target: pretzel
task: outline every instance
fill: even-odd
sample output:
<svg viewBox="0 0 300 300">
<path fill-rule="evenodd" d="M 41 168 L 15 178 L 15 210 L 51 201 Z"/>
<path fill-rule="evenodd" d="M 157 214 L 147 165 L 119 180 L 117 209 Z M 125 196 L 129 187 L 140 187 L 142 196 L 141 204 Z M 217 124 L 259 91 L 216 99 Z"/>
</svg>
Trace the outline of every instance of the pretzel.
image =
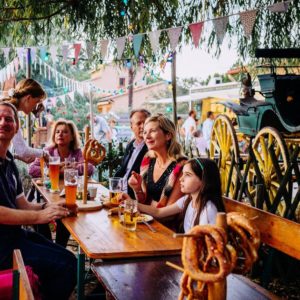
<svg viewBox="0 0 300 300">
<path fill-rule="evenodd" d="M 189 299 L 193 300 L 197 299 L 199 300 L 203 300 L 207 299 L 207 285 L 204 283 L 200 281 L 195 281 L 185 272 L 184 272 L 181 278 L 180 284 L 181 290 L 181 291 L 178 298 L 179 300 L 183 300 L 185 297 L 189 300 Z"/>
<path fill-rule="evenodd" d="M 239 273 L 243 273 L 248 272 L 251 268 L 253 264 L 258 258 L 257 251 L 260 244 L 260 232 L 252 222 L 247 218 L 243 214 L 235 212 L 227 213 L 228 234 L 229 238 L 229 242 L 236 250 L 238 254 L 236 265 L 233 271 Z"/>
<path fill-rule="evenodd" d="M 226 239 L 224 230 L 220 227 L 209 225 L 202 226 L 196 226 L 190 230 L 189 234 L 194 235 L 194 237 L 185 237 L 183 241 L 182 258 L 183 265 L 186 272 L 193 280 L 200 281 L 205 283 L 218 281 L 224 279 L 231 269 L 231 264 L 228 260 L 229 254 L 226 258 L 225 249 L 225 244 L 224 242 Z"/>
<path fill-rule="evenodd" d="M 95 139 L 90 139 L 85 145 L 83 151 L 83 156 L 85 161 L 95 164 L 98 164 L 104 159 L 106 152 L 105 148 Z"/>
</svg>

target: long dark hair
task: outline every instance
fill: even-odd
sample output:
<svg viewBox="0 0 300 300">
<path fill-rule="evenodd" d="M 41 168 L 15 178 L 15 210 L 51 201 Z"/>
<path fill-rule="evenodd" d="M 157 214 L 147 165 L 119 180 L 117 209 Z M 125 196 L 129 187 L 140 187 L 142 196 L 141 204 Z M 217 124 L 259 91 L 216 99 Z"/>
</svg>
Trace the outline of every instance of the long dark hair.
<svg viewBox="0 0 300 300">
<path fill-rule="evenodd" d="M 221 183 L 219 170 L 217 165 L 214 161 L 210 159 L 198 158 L 193 158 L 186 162 L 186 164 L 190 164 L 192 170 L 199 178 L 202 181 L 202 185 L 199 191 L 196 201 L 196 208 L 197 212 L 196 217 L 194 222 L 194 226 L 199 224 L 200 215 L 202 211 L 206 205 L 209 200 L 216 206 L 218 212 L 224 212 L 225 208 L 223 203 L 221 191 Z M 182 215 L 184 217 L 188 206 L 192 199 L 190 194 L 185 202 L 185 203 Z"/>
</svg>

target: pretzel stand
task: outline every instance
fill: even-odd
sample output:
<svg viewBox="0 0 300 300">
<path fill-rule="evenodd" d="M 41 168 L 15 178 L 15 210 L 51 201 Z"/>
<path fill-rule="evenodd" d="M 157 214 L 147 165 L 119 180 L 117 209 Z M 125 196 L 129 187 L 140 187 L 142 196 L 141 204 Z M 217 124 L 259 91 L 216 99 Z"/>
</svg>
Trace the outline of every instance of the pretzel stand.
<svg viewBox="0 0 300 300">
<path fill-rule="evenodd" d="M 78 211 L 89 211 L 98 210 L 102 208 L 102 204 L 95 201 L 87 201 L 88 177 L 88 163 L 98 164 L 104 159 L 106 152 L 105 148 L 95 139 L 89 139 L 90 133 L 90 129 L 88 125 L 85 129 L 85 144 L 83 152 L 84 164 L 84 176 L 83 174 L 84 179 L 83 196 L 83 201 L 77 201 Z"/>
</svg>

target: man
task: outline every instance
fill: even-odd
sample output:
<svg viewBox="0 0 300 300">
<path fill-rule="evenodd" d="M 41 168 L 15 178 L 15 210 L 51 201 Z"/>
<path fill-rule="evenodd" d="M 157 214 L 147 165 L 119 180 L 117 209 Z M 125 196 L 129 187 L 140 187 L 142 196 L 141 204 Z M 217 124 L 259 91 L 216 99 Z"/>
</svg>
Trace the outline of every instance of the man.
<svg viewBox="0 0 300 300">
<path fill-rule="evenodd" d="M 208 111 L 207 114 L 207 119 L 203 122 L 202 129 L 203 137 L 205 140 L 207 144 L 207 147 L 208 149 L 210 145 L 210 141 L 212 129 L 214 121 L 214 115 L 212 111 Z"/>
<path fill-rule="evenodd" d="M 97 115 L 95 116 L 94 117 L 94 135 L 95 139 L 97 139 L 99 143 L 103 144 L 104 143 L 111 142 L 112 136 L 110 128 L 106 120 L 101 116 Z M 90 114 L 89 115 L 88 113 L 87 118 L 90 119 Z"/>
<path fill-rule="evenodd" d="M 196 121 L 195 120 L 196 116 L 196 112 L 193 110 L 192 109 L 189 113 L 189 117 L 186 120 L 182 126 L 182 129 L 185 136 L 185 145 L 187 148 L 190 144 L 192 140 L 193 134 L 192 136 L 193 132 L 197 129 Z"/>
<path fill-rule="evenodd" d="M 67 209 L 63 207 L 63 202 L 59 202 L 55 204 L 45 203 L 41 204 L 28 202 L 24 194 L 19 174 L 12 155 L 8 150 L 11 141 L 18 129 L 19 123 L 17 112 L 12 104 L 0 102 L 0 211 L 0 270 L 7 269 L 12 267 L 12 254 L 14 249 L 20 249 L 24 260 L 25 264 L 31 266 L 34 272 L 38 275 L 41 286 L 41 292 L 44 299 L 68 299 L 75 286 L 76 280 L 76 258 L 71 252 L 47 240 L 40 235 L 34 232 L 22 229 L 21 225 L 38 224 L 44 224 L 57 219 L 68 215 Z"/>
<path fill-rule="evenodd" d="M 124 192 L 128 193 L 130 197 L 134 199 L 135 197 L 133 190 L 128 186 L 128 179 L 133 171 L 140 173 L 140 166 L 143 158 L 145 154 L 148 150 L 143 138 L 144 123 L 146 119 L 150 116 L 150 112 L 145 109 L 139 109 L 131 111 L 130 118 L 131 129 L 134 135 L 134 139 L 127 145 L 123 159 L 119 168 L 115 173 L 115 177 L 124 177 Z"/>
</svg>

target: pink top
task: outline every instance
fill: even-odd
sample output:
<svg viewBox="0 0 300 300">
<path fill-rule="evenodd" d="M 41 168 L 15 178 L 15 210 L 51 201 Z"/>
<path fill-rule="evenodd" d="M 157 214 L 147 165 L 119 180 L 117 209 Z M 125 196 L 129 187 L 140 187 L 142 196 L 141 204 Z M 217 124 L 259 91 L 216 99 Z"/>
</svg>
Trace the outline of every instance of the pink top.
<svg viewBox="0 0 300 300">
<path fill-rule="evenodd" d="M 84 161 L 81 149 L 77 149 L 73 151 L 72 150 L 68 158 L 75 158 L 75 161 L 80 163 L 77 167 L 79 175 L 83 175 L 84 169 L 83 161 L 84 163 Z M 30 165 L 29 170 L 29 172 L 30 176 L 34 178 L 41 177 L 40 164 L 40 159 L 36 158 L 34 162 Z M 44 151 L 48 151 L 49 155 L 52 156 L 57 157 L 59 156 L 58 149 L 55 147 L 46 147 Z M 92 175 L 94 171 L 94 167 L 92 164 L 88 163 L 88 176 Z"/>
</svg>

